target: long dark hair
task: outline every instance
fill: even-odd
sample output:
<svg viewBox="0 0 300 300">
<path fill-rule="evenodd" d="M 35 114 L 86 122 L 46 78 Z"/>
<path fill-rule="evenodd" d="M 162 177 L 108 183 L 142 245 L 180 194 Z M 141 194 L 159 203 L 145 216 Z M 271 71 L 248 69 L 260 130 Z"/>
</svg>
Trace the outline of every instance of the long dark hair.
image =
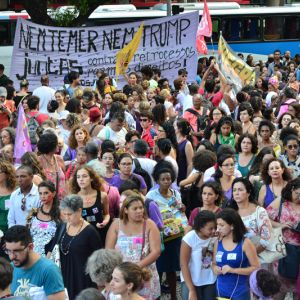
<svg viewBox="0 0 300 300">
<path fill-rule="evenodd" d="M 228 158 L 232 158 L 234 161 L 234 155 L 230 154 L 223 154 L 219 156 L 217 160 L 217 164 L 218 166 L 213 176 L 216 181 L 219 182 L 220 182 L 220 179 L 223 175 L 223 173 L 220 168 L 225 160 L 230 159 Z"/>
<path fill-rule="evenodd" d="M 254 204 L 257 205 L 258 205 L 254 197 L 255 195 L 254 187 L 253 186 L 249 180 L 245 178 L 239 177 L 240 178 L 235 178 L 232 183 L 232 191 L 234 186 L 234 185 L 239 182 L 241 182 L 244 186 L 247 192 L 248 194 L 249 192 L 249 202 Z M 234 209 L 237 210 L 238 210 L 238 206 L 236 202 L 233 197 L 233 192 L 232 195 L 232 200 L 230 203 L 229 207 Z"/>
<path fill-rule="evenodd" d="M 216 216 L 217 219 L 221 219 L 227 223 L 228 225 L 232 225 L 233 227 L 233 242 L 237 243 L 241 242 L 244 238 L 244 236 L 247 232 L 247 230 L 238 212 L 231 208 L 226 208 L 219 212 Z"/>
<path fill-rule="evenodd" d="M 57 193 L 56 193 L 53 199 L 52 208 L 51 206 L 50 212 L 49 212 L 52 219 L 53 220 L 57 223 L 61 222 L 60 221 L 60 217 L 59 202 L 57 197 Z M 53 193 L 56 192 L 56 188 L 53 182 L 52 182 L 48 180 L 44 180 L 46 181 L 42 181 L 38 186 L 38 189 L 42 188 L 40 187 L 44 187 L 46 188 Z"/>
</svg>

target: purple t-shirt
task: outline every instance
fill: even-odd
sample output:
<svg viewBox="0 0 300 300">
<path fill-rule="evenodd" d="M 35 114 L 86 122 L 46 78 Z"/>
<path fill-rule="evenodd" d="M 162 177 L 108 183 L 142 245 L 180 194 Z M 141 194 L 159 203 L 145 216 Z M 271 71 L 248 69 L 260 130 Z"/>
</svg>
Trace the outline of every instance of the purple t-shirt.
<svg viewBox="0 0 300 300">
<path fill-rule="evenodd" d="M 113 176 L 110 182 L 110 185 L 114 186 L 119 189 L 120 187 L 126 180 L 123 180 L 120 178 L 120 174 L 118 174 Z M 139 174 L 132 173 L 129 179 L 133 179 L 131 178 L 136 177 L 140 182 L 140 191 L 141 191 L 148 188 L 142 176 L 138 175 Z"/>
</svg>

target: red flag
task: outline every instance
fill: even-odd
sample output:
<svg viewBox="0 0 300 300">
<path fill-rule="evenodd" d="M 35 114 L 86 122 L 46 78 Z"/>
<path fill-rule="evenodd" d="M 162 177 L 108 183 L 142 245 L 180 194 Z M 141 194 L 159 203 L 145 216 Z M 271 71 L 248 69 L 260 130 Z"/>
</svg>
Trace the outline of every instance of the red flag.
<svg viewBox="0 0 300 300">
<path fill-rule="evenodd" d="M 209 11 L 206 0 L 204 0 L 204 7 L 202 17 L 200 22 L 199 23 L 197 33 L 197 39 L 201 34 L 202 36 L 211 37 L 212 33 L 212 23 Z"/>
<path fill-rule="evenodd" d="M 207 55 L 208 53 L 208 51 L 207 46 L 205 41 L 204 36 L 200 35 L 202 36 L 197 37 L 196 44 L 196 46 L 198 54 L 202 54 Z"/>
</svg>

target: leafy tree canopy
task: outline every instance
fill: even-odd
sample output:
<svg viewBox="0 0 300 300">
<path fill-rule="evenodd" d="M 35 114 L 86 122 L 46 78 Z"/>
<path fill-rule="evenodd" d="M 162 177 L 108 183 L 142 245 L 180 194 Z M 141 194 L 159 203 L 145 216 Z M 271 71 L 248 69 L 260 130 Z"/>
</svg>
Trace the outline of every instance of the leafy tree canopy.
<svg viewBox="0 0 300 300">
<path fill-rule="evenodd" d="M 106 0 L 69 0 L 69 5 L 74 7 L 73 8 L 64 10 L 60 9 L 54 11 L 49 14 L 48 8 L 51 3 L 51 0 L 24 0 L 24 7 L 34 23 L 45 25 L 54 26 L 71 27 L 80 26 L 86 22 L 90 15 L 98 6 L 106 3 Z"/>
</svg>

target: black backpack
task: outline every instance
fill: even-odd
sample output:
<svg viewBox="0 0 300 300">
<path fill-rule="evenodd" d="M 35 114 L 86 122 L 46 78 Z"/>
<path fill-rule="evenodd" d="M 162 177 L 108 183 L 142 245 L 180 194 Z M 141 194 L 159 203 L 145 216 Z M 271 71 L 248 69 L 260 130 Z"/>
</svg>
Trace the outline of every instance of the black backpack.
<svg viewBox="0 0 300 300">
<path fill-rule="evenodd" d="M 202 205 L 199 200 L 200 198 L 200 188 L 197 186 L 199 182 L 203 175 L 201 172 L 195 181 L 195 182 L 190 185 L 186 187 L 181 187 L 180 191 L 182 200 L 182 203 L 185 205 L 186 209 L 185 213 L 186 213 L 187 218 L 189 218 L 190 214 L 193 210 L 193 209 L 197 207 L 201 207 Z"/>
<path fill-rule="evenodd" d="M 152 181 L 151 177 L 147 171 L 142 168 L 140 162 L 135 157 L 134 162 L 135 166 L 134 173 L 139 175 L 142 176 L 147 186 L 147 191 L 149 191 L 152 187 Z"/>
<path fill-rule="evenodd" d="M 203 107 L 203 111 L 201 116 L 195 109 L 190 108 L 185 111 L 187 111 L 191 113 L 197 117 L 197 132 L 203 131 L 209 124 L 209 116 L 207 114 L 208 109 L 205 107 Z M 202 138 L 200 137 L 196 137 L 201 140 Z"/>
</svg>

